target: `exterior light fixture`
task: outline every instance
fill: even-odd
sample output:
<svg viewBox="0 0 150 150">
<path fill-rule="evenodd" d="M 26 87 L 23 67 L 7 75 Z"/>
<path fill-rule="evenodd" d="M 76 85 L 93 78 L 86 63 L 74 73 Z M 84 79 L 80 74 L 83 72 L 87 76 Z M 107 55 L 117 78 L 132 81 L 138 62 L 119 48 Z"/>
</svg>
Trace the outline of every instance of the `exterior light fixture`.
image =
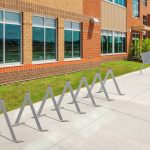
<svg viewBox="0 0 150 150">
<path fill-rule="evenodd" d="M 91 22 L 94 24 L 100 24 L 100 20 L 97 18 L 91 18 Z"/>
</svg>

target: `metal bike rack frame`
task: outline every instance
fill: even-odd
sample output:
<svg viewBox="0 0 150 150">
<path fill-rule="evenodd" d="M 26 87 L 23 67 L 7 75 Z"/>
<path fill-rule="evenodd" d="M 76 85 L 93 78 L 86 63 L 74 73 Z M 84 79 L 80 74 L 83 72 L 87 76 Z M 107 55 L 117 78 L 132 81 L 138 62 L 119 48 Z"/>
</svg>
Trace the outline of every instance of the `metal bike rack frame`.
<svg viewBox="0 0 150 150">
<path fill-rule="evenodd" d="M 49 95 L 51 97 L 56 111 L 59 118 L 61 122 L 66 122 L 66 120 L 63 120 L 63 118 L 60 112 L 60 110 L 57 103 L 54 95 L 51 87 L 49 86 L 47 90 L 43 100 L 41 104 L 40 108 L 37 114 L 39 117 L 41 114 L 47 99 L 49 98 Z"/>
<path fill-rule="evenodd" d="M 103 82 L 104 86 L 106 85 L 107 80 L 109 77 L 110 75 L 112 77 L 113 81 L 119 95 L 123 95 L 120 90 L 119 86 L 117 82 L 112 69 L 110 69 L 112 68 L 108 69 L 107 73 Z M 99 91 L 98 90 L 99 93 L 103 91 L 104 91 L 102 87 L 102 85 Z"/>
<path fill-rule="evenodd" d="M 107 100 L 110 100 L 109 96 L 106 89 L 104 84 L 100 73 L 96 73 L 96 74 L 92 83 L 90 87 L 90 89 L 91 93 L 94 87 L 94 84 L 95 86 L 97 79 L 99 81 L 102 89 L 103 89 L 105 96 Z M 89 97 L 89 94 L 86 96 Z"/>
<path fill-rule="evenodd" d="M 31 99 L 30 94 L 29 92 L 26 92 L 24 99 L 24 100 L 20 109 L 19 113 L 15 122 L 15 126 L 18 126 L 23 112 L 25 107 L 27 104 L 28 103 L 32 112 L 34 118 L 38 128 L 41 132 L 45 131 L 47 131 L 42 129 L 39 121 L 36 113 Z"/>
<path fill-rule="evenodd" d="M 88 94 L 91 100 L 94 107 L 99 107 L 99 105 L 97 105 L 95 101 L 91 91 L 88 84 L 86 77 L 82 77 L 82 78 L 79 85 L 77 90 L 75 94 L 75 96 L 76 100 L 78 96 L 81 89 L 84 84 L 88 92 Z M 74 102 L 69 103 L 71 104 Z"/>
<path fill-rule="evenodd" d="M 58 102 L 58 106 L 59 108 L 61 104 L 65 94 L 68 88 L 70 92 L 73 100 L 73 104 L 74 103 L 78 113 L 80 114 L 84 114 L 84 112 L 81 112 L 80 108 L 79 107 L 78 103 L 75 96 L 73 92 L 72 85 L 71 87 L 70 81 L 66 81 L 66 85 L 65 85 L 60 98 Z"/>
<path fill-rule="evenodd" d="M 10 132 L 12 138 L 15 143 L 18 143 L 20 141 L 17 141 L 16 137 L 11 124 L 9 118 L 5 107 L 4 102 L 3 100 L 0 100 L 0 110 L 4 115 L 8 128 Z"/>
</svg>

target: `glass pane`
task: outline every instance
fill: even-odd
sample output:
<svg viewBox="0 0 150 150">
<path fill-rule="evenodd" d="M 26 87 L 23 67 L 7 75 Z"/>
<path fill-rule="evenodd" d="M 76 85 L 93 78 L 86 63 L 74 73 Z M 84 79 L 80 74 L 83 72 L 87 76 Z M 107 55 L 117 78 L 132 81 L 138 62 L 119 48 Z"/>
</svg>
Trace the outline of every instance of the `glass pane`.
<svg viewBox="0 0 150 150">
<path fill-rule="evenodd" d="M 108 53 L 112 53 L 112 36 L 108 36 Z"/>
<path fill-rule="evenodd" d="M 5 57 L 6 63 L 19 62 L 20 62 L 21 45 L 21 26 L 19 25 L 7 25 L 6 23 L 5 29 L 6 27 L 5 36 Z"/>
<path fill-rule="evenodd" d="M 114 45 L 115 49 L 115 53 L 118 53 L 119 52 L 118 48 L 119 40 L 118 42 L 118 37 L 115 37 L 115 47 Z"/>
<path fill-rule="evenodd" d="M 119 48 L 119 53 L 122 53 L 123 51 L 123 38 L 122 37 L 118 37 L 119 41 L 119 46 L 118 44 Z"/>
<path fill-rule="evenodd" d="M 68 21 L 65 21 L 65 29 L 72 29 L 72 22 Z"/>
<path fill-rule="evenodd" d="M 73 21 L 72 25 L 72 29 L 76 30 L 80 30 L 80 23 L 74 23 Z"/>
<path fill-rule="evenodd" d="M 33 28 L 33 61 L 44 60 L 44 28 L 34 27 Z"/>
<path fill-rule="evenodd" d="M 4 21 L 3 20 L 3 13 L 4 12 L 0 11 L 0 22 Z"/>
<path fill-rule="evenodd" d="M 33 19 L 33 25 L 36 26 L 44 26 L 44 19 L 45 18 L 41 17 L 34 16 Z"/>
<path fill-rule="evenodd" d="M 46 18 L 45 21 L 45 26 L 50 27 L 56 27 L 56 20 L 54 19 Z"/>
<path fill-rule="evenodd" d="M 72 31 L 65 30 L 65 58 L 72 58 Z"/>
<path fill-rule="evenodd" d="M 0 24 L 0 63 L 3 63 L 3 24 Z"/>
<path fill-rule="evenodd" d="M 123 52 L 126 52 L 126 39 L 127 38 L 123 37 Z"/>
<path fill-rule="evenodd" d="M 80 57 L 80 32 L 78 31 L 74 31 L 73 34 L 73 57 L 76 58 Z"/>
<path fill-rule="evenodd" d="M 108 39 L 107 36 L 102 36 L 102 45 L 103 45 L 102 49 L 102 53 L 105 54 L 107 53 L 107 45 L 108 41 L 107 43 Z"/>
<path fill-rule="evenodd" d="M 56 30 L 54 29 L 46 29 L 46 60 L 56 59 Z"/>
<path fill-rule="evenodd" d="M 17 23 L 17 24 L 21 22 L 20 18 L 20 14 L 19 13 L 5 12 L 5 21 L 8 23 Z"/>
</svg>

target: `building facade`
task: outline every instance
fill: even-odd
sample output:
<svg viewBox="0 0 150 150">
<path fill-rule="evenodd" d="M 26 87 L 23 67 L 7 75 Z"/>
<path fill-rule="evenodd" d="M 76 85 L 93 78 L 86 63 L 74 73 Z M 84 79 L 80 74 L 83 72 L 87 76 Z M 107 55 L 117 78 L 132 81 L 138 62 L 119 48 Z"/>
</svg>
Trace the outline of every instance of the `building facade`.
<svg viewBox="0 0 150 150">
<path fill-rule="evenodd" d="M 134 38 L 137 37 L 142 39 L 149 36 L 150 15 L 150 0 L 82 0 L 25 0 L 0 0 L 0 84 L 3 84 L 15 82 L 40 78 L 77 71 L 94 67 L 99 66 L 100 62 L 123 59 L 127 57 L 127 53 Z"/>
</svg>

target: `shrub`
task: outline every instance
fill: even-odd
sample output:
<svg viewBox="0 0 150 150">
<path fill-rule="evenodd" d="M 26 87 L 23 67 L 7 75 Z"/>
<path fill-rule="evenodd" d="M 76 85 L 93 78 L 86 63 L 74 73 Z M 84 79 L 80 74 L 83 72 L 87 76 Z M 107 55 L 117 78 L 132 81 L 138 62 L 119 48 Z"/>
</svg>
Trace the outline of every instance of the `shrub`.
<svg viewBox="0 0 150 150">
<path fill-rule="evenodd" d="M 150 51 L 150 38 L 147 38 L 145 39 L 140 42 L 140 40 L 139 39 L 135 40 L 134 45 L 133 43 L 128 53 L 128 60 L 142 61 L 141 60 L 141 54 L 140 56 L 141 52 L 146 52 Z"/>
</svg>

